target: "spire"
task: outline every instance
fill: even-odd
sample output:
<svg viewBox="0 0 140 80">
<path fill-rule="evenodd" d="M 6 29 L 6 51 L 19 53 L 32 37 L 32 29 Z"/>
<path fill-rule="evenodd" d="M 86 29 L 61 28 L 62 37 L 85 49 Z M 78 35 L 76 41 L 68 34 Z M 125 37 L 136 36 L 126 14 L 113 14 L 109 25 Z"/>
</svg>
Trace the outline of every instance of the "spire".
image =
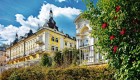
<svg viewBox="0 0 140 80">
<path fill-rule="evenodd" d="M 53 12 L 51 7 L 50 10 L 49 17 L 52 18 L 53 18 Z"/>
<path fill-rule="evenodd" d="M 18 38 L 18 34 L 16 32 L 16 37 L 14 38 Z"/>
<path fill-rule="evenodd" d="M 18 34 L 16 32 L 15 39 L 12 44 L 14 44 L 18 42 Z"/>
</svg>

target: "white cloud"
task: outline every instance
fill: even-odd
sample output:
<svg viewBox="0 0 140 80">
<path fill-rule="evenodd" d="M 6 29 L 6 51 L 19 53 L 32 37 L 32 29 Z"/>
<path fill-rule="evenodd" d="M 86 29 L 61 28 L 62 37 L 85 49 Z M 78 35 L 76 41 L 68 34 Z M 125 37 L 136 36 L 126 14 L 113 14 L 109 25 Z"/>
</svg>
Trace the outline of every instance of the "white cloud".
<svg viewBox="0 0 140 80">
<path fill-rule="evenodd" d="M 69 2 L 74 1 L 78 3 L 80 1 L 78 0 L 56 0 L 56 1 L 61 3 L 62 2 L 66 1 Z"/>
<path fill-rule="evenodd" d="M 55 18 L 62 15 L 66 17 L 71 19 L 71 17 L 72 19 L 74 15 L 79 15 L 81 13 L 79 9 L 68 7 L 63 7 L 65 8 L 55 6 L 55 5 L 47 3 L 48 4 L 43 4 L 40 11 L 38 16 L 37 17 L 33 17 L 32 15 L 27 18 L 26 18 L 21 14 L 17 14 L 15 15 L 16 19 L 16 21 L 20 23 L 22 25 L 17 27 L 12 25 L 5 26 L 0 24 L 0 37 L 9 41 L 5 41 L 5 43 L 9 43 L 15 39 L 15 34 L 18 33 L 20 37 L 21 36 L 24 36 L 26 32 L 27 33 L 30 29 L 32 29 L 34 33 L 38 28 L 38 25 L 41 25 L 42 26 L 49 17 L 49 12 L 51 7 L 53 11 L 53 13 Z"/>
<path fill-rule="evenodd" d="M 1 33 L 0 37 L 6 40 L 8 40 L 7 44 L 8 43 L 10 43 L 8 42 L 13 41 L 14 38 L 13 38 L 15 34 L 18 29 L 18 28 L 12 25 L 8 25 L 10 26 L 4 27 L 4 28 L 0 30 L 0 35 Z"/>
<path fill-rule="evenodd" d="M 47 5 L 43 4 L 42 8 L 38 17 L 40 18 L 38 19 L 44 19 L 42 20 L 50 18 L 49 17 L 48 13 L 49 13 L 50 8 L 52 8 L 53 9 L 54 17 L 59 17 L 57 16 L 63 15 L 69 18 L 72 18 L 74 14 L 75 15 L 78 15 L 82 12 L 78 9 L 69 7 L 63 7 L 65 8 L 54 6 L 56 5 L 49 4 L 45 4 Z"/>
<path fill-rule="evenodd" d="M 65 0 L 55 0 L 61 3 L 62 2 L 67 1 Z"/>
</svg>

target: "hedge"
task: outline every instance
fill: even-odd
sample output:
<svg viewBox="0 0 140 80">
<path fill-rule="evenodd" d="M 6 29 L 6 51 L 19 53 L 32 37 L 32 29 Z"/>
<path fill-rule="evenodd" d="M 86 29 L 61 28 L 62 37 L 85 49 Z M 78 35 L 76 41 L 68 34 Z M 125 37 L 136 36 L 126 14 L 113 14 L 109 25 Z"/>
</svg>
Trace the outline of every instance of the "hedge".
<svg viewBox="0 0 140 80">
<path fill-rule="evenodd" d="M 110 69 L 105 66 L 96 66 L 92 67 L 78 67 L 74 68 L 60 69 L 53 69 L 48 71 L 47 76 L 47 80 L 114 80 L 113 76 L 114 74 L 114 70 Z"/>
<path fill-rule="evenodd" d="M 75 67 L 63 68 L 65 69 L 61 68 L 55 68 L 57 69 L 51 68 L 53 69 L 49 68 L 49 69 L 46 67 L 36 67 L 38 66 L 24 68 L 16 69 L 15 68 L 15 72 L 14 70 L 13 72 L 14 68 L 10 73 L 6 73 L 11 70 L 11 69 L 2 73 L 3 77 L 1 80 L 114 80 L 113 75 L 114 77 L 114 70 L 110 69 L 105 65 L 95 65 L 93 66 L 79 66 Z"/>
<path fill-rule="evenodd" d="M 18 69 L 15 68 L 11 68 L 7 70 L 5 70 L 5 71 L 1 73 L 1 79 L 0 80 L 8 80 L 8 79 L 12 73 L 16 70 Z"/>
<path fill-rule="evenodd" d="M 46 69 L 45 68 L 38 66 L 32 66 L 32 67 L 18 68 L 19 69 L 15 68 L 12 68 L 5 71 L 1 74 L 1 79 L 0 80 L 46 80 L 45 77 L 45 73 L 43 73 L 47 71 L 45 71 Z"/>
<path fill-rule="evenodd" d="M 34 66 L 36 67 L 32 67 L 22 68 L 18 70 L 17 70 L 10 75 L 9 80 L 45 80 L 45 75 L 42 69 L 42 67 Z"/>
</svg>

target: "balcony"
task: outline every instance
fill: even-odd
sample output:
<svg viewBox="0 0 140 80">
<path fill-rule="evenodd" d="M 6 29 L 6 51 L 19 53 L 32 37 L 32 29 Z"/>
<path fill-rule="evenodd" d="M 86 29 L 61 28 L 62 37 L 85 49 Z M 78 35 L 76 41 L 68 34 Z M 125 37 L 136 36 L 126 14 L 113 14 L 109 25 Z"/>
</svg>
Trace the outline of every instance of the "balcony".
<svg viewBox="0 0 140 80">
<path fill-rule="evenodd" d="M 28 51 L 25 53 L 27 55 L 25 56 L 34 55 L 39 52 L 39 53 L 43 51 L 41 47 L 37 47 L 33 49 Z"/>
<path fill-rule="evenodd" d="M 81 43 L 79 47 L 88 47 L 89 45 L 90 44 L 86 44 L 82 43 L 82 45 Z"/>
<path fill-rule="evenodd" d="M 25 61 L 14 64 L 8 64 L 3 68 L 7 69 L 12 68 L 17 68 L 30 66 L 35 65 L 40 61 L 40 58 L 36 59 L 29 60 L 24 62 Z"/>
<path fill-rule="evenodd" d="M 36 44 L 40 45 L 44 45 L 43 41 L 42 40 L 38 40 L 37 39 Z"/>
<path fill-rule="evenodd" d="M 81 45 L 84 46 L 79 48 L 80 52 L 80 63 L 81 65 L 85 65 L 98 64 L 103 64 L 107 62 L 105 61 L 103 55 L 99 53 L 96 53 L 94 50 L 94 46 L 92 45 Z"/>
<path fill-rule="evenodd" d="M 14 61 L 17 57 L 18 56 L 13 56 Z"/>
<path fill-rule="evenodd" d="M 38 47 L 34 49 L 34 52 L 37 52 L 41 49 Z"/>
<path fill-rule="evenodd" d="M 24 53 L 20 54 L 19 53 L 19 57 L 23 57 L 24 55 Z"/>
<path fill-rule="evenodd" d="M 11 58 L 6 58 L 6 62 L 8 62 L 10 59 Z"/>
</svg>

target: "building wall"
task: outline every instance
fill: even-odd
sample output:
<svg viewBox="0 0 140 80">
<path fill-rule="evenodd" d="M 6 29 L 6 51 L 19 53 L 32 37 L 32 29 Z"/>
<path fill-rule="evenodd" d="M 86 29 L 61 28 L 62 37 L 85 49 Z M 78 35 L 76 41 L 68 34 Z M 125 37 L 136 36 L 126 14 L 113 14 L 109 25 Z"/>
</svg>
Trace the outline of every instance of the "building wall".
<svg viewBox="0 0 140 80">
<path fill-rule="evenodd" d="M 0 50 L 0 73 L 4 71 L 6 69 L 4 68 L 6 64 L 6 52 L 2 50 Z"/>
<path fill-rule="evenodd" d="M 28 37 L 22 40 L 21 40 L 15 44 L 10 46 L 10 47 L 6 49 L 7 59 L 6 58 L 7 63 L 9 66 L 10 68 L 10 65 L 17 64 L 16 66 L 22 66 L 27 63 L 22 64 L 22 61 L 23 62 L 27 62 L 28 65 L 29 60 L 31 63 L 31 61 L 40 59 L 41 55 L 41 53 L 45 52 L 53 55 L 53 52 L 58 50 L 61 50 L 67 47 L 67 48 L 74 47 L 75 47 L 76 43 L 75 40 L 69 38 L 65 36 L 66 35 L 55 30 L 49 28 L 45 28 Z M 67 42 L 69 45 L 65 46 L 64 43 L 65 42 Z M 72 46 L 70 46 L 71 43 Z M 19 64 L 20 62 L 21 64 Z"/>
<path fill-rule="evenodd" d="M 78 16 L 75 21 L 76 29 L 76 47 L 78 50 L 79 48 L 81 52 L 79 53 L 84 56 L 82 57 L 81 62 L 81 63 L 85 62 L 85 64 L 95 64 L 99 62 L 101 58 L 100 59 L 100 54 L 95 52 L 95 46 L 94 48 L 95 39 L 91 36 L 92 28 L 89 24 L 91 23 L 89 21 L 82 18 L 80 17 L 82 16 Z"/>
</svg>

